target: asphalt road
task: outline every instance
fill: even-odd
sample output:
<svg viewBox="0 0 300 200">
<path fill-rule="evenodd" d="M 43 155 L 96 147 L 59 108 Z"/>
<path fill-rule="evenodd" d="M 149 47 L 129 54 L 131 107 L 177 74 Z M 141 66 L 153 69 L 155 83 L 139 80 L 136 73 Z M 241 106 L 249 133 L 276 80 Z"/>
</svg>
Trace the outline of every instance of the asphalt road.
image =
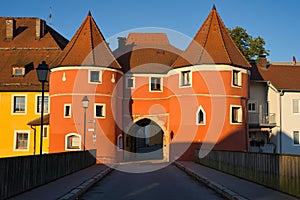
<svg viewBox="0 0 300 200">
<path fill-rule="evenodd" d="M 169 199 L 174 200 L 182 200 L 207 199 L 211 200 L 216 199 L 223 199 L 220 195 L 216 193 L 202 184 L 196 181 L 176 167 L 172 165 L 169 166 L 157 171 L 146 173 L 127 173 L 115 170 L 85 193 L 80 199 L 83 200 L 92 200 L 96 199 L 115 200 L 121 199 L 128 200 L 134 200 L 138 199 L 147 200 L 158 200 L 162 199 L 167 200 Z"/>
</svg>

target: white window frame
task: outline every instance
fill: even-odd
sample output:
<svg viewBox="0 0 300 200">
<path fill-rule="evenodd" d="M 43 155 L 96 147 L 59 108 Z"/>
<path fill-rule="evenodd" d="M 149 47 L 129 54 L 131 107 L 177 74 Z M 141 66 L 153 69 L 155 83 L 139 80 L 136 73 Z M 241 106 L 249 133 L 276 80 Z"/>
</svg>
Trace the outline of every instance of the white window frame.
<svg viewBox="0 0 300 200">
<path fill-rule="evenodd" d="M 242 87 L 242 72 L 238 70 L 232 70 L 231 80 L 232 87 L 238 87 L 238 88 Z M 237 73 L 237 83 L 235 83 L 235 78 L 234 80 L 235 75 L 233 74 Z"/>
<path fill-rule="evenodd" d="M 163 92 L 163 77 L 159 76 L 150 76 L 149 79 L 149 92 Z M 155 78 L 160 79 L 160 90 L 152 90 L 151 88 L 152 82 L 152 78 Z"/>
<path fill-rule="evenodd" d="M 25 74 L 25 67 L 13 67 L 13 76 L 20 77 L 20 76 L 24 76 Z M 15 73 L 19 70 L 20 70 L 23 72 L 20 74 Z"/>
<path fill-rule="evenodd" d="M 91 84 L 102 84 L 102 70 L 92 70 L 92 69 L 88 71 L 88 83 Z M 91 81 L 91 73 L 93 72 L 98 72 L 99 74 L 99 78 L 98 82 L 96 81 Z"/>
<path fill-rule="evenodd" d="M 196 113 L 196 125 L 206 125 L 206 113 L 202 106 L 200 105 Z M 199 123 L 199 112 L 202 111 L 203 113 L 203 123 Z"/>
<path fill-rule="evenodd" d="M 35 95 L 35 114 L 41 114 L 41 112 L 38 112 L 39 101 L 38 100 L 39 97 L 42 98 L 42 95 Z M 48 109 L 46 113 L 45 108 L 44 109 L 44 114 L 46 114 L 50 112 L 50 108 L 49 105 L 50 107 L 50 102 L 49 95 L 45 95 L 43 96 L 48 98 Z"/>
<path fill-rule="evenodd" d="M 293 134 L 293 141 L 292 139 L 293 143 L 292 141 L 293 146 L 300 146 L 300 131 L 296 130 L 296 131 L 294 129 Z M 295 144 L 295 132 L 299 132 L 298 133 L 298 144 Z"/>
<path fill-rule="evenodd" d="M 77 133 L 70 133 L 66 135 L 65 138 L 65 150 L 68 151 L 80 151 L 81 149 L 81 145 L 82 147 L 81 143 L 82 143 L 81 135 Z M 79 137 L 79 148 L 68 148 L 68 138 L 74 136 Z"/>
<path fill-rule="evenodd" d="M 122 151 L 124 148 L 124 146 L 123 137 L 121 133 L 119 136 L 118 134 L 117 141 L 117 149 L 118 151 Z M 122 143 L 120 143 L 120 137 L 122 140 L 121 139 Z M 122 144 L 122 147 L 119 146 Z"/>
<path fill-rule="evenodd" d="M 27 94 L 14 94 L 16 95 L 12 95 L 11 104 L 11 114 L 14 115 L 26 115 L 27 113 Z M 15 97 L 24 97 L 25 99 L 24 105 L 25 107 L 25 111 L 23 112 L 14 112 L 15 105 L 14 102 Z"/>
<path fill-rule="evenodd" d="M 64 104 L 64 109 L 63 114 L 64 118 L 72 118 L 72 105 L 70 104 Z M 70 114 L 69 115 L 65 115 L 66 113 L 66 107 L 69 106 L 70 107 L 69 112 Z"/>
<path fill-rule="evenodd" d="M 94 118 L 102 119 L 106 118 L 106 104 L 100 103 L 95 103 L 94 106 Z M 96 107 L 98 106 L 102 106 L 102 115 L 104 116 L 96 116 Z"/>
<path fill-rule="evenodd" d="M 292 106 L 291 110 L 292 108 L 292 113 L 296 115 L 300 115 L 300 99 L 292 99 Z M 295 102 L 298 101 L 298 112 L 294 112 L 294 102 Z"/>
<path fill-rule="evenodd" d="M 185 88 L 192 87 L 192 81 L 193 83 L 192 79 L 193 81 L 192 74 L 193 74 L 191 70 L 183 70 L 185 71 L 180 71 L 179 78 L 179 88 Z M 189 84 L 184 84 L 184 73 L 190 74 L 188 75 L 189 77 Z"/>
<path fill-rule="evenodd" d="M 30 147 L 30 130 L 15 130 L 14 133 L 14 142 L 13 146 L 14 144 L 13 149 L 15 151 L 29 151 Z M 27 148 L 21 149 L 16 148 L 17 142 L 17 134 L 19 133 L 24 133 L 28 135 Z"/>
<path fill-rule="evenodd" d="M 257 113 L 258 112 L 257 108 L 257 104 L 258 105 L 256 101 L 253 101 L 249 100 L 248 103 L 247 107 L 248 111 L 249 112 L 253 113 Z M 249 110 L 249 104 L 254 104 L 255 106 L 255 110 Z"/>
<path fill-rule="evenodd" d="M 230 105 L 230 118 L 229 116 L 230 120 L 230 124 L 242 124 L 243 122 L 243 113 L 242 106 L 240 105 Z M 238 118 L 238 122 L 233 122 L 232 118 L 232 114 L 233 108 L 239 108 Z"/>
<path fill-rule="evenodd" d="M 135 77 L 131 76 L 130 77 L 126 77 L 126 84 L 125 82 L 126 86 L 126 89 L 131 89 L 135 88 Z M 131 88 L 128 84 L 128 82 L 131 78 L 133 82 L 133 86 Z"/>
</svg>

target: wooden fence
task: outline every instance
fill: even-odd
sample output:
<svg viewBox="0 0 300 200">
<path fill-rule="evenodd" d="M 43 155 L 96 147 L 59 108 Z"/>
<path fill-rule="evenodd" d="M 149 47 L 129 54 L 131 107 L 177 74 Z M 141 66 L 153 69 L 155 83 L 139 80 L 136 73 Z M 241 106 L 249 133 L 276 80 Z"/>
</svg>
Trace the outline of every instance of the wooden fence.
<svg viewBox="0 0 300 200">
<path fill-rule="evenodd" d="M 96 163 L 96 153 L 95 149 L 90 151 L 81 151 L 61 153 L 39 155 L 33 156 L 25 156 L 5 158 L 0 158 L 0 199 L 5 199 L 49 182 L 82 169 L 92 165 Z"/>
<path fill-rule="evenodd" d="M 222 151 L 212 151 L 208 153 L 208 155 L 200 159 L 198 155 L 199 151 L 200 150 L 196 150 L 195 157 L 195 161 L 206 166 L 211 167 L 224 172 L 246 179 L 289 194 L 300 197 L 300 156 L 296 155 L 288 155 L 270 154 L 258 153 L 244 152 Z"/>
</svg>

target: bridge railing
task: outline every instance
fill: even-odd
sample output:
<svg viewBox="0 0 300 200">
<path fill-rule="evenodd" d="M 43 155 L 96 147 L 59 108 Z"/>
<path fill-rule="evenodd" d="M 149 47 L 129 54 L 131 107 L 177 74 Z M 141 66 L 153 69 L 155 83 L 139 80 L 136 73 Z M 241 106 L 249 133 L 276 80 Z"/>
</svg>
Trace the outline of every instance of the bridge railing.
<svg viewBox="0 0 300 200">
<path fill-rule="evenodd" d="M 196 150 L 195 155 L 195 160 L 196 162 L 209 167 L 246 179 L 295 196 L 300 197 L 299 183 L 300 177 L 300 156 L 298 155 L 269 154 L 263 153 L 244 152 L 224 151 L 210 151 L 206 157 L 200 159 L 198 155 L 199 150 Z"/>
<path fill-rule="evenodd" d="M 50 154 L 37 155 L 33 156 L 25 156 L 4 158 L 0 158 L 0 199 L 5 199 L 26 191 L 54 180 L 77 171 L 92 165 L 96 163 L 96 150 L 91 150 L 89 151 L 83 151 L 69 152 Z"/>
</svg>

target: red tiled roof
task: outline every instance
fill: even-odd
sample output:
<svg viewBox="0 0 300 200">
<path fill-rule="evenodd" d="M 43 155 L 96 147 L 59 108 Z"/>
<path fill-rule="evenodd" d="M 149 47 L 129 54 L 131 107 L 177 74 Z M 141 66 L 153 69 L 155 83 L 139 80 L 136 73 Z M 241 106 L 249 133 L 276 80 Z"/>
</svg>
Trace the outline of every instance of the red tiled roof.
<svg viewBox="0 0 300 200">
<path fill-rule="evenodd" d="M 182 52 L 182 51 L 170 44 L 166 34 L 164 33 L 130 33 L 127 38 L 124 48 L 119 48 L 114 51 L 114 55 L 122 66 L 125 72 L 129 70 L 136 73 L 166 73 L 171 69 L 171 65 Z"/>
<path fill-rule="evenodd" d="M 280 64 L 271 64 L 265 67 L 257 66 L 259 65 L 253 64 L 251 70 L 251 80 L 257 80 L 270 81 L 277 89 L 282 90 L 300 90 L 300 83 L 299 79 L 300 75 L 300 65 L 284 64 L 286 65 Z"/>
<path fill-rule="evenodd" d="M 38 81 L 35 69 L 44 59 L 48 64 L 53 61 L 67 44 L 68 40 L 59 34 L 50 27 L 45 24 L 45 34 L 38 41 L 36 38 L 36 22 L 37 18 L 12 18 L 0 17 L 0 55 L 1 59 L 0 66 L 0 91 L 41 91 L 41 83 Z M 15 34 L 13 40 L 6 40 L 6 19 L 13 19 L 15 23 Z M 12 72 L 14 66 L 24 66 L 26 71 L 24 76 L 14 77 Z M 46 90 L 48 90 L 47 83 L 46 85 Z"/>
<path fill-rule="evenodd" d="M 51 67 L 64 66 L 79 66 L 84 65 L 112 67 L 112 68 L 121 69 L 120 65 L 118 63 L 114 57 L 105 40 L 103 36 L 90 13 L 90 11 L 88 15 L 67 46 L 61 54 L 51 65 Z"/>
<path fill-rule="evenodd" d="M 250 65 L 242 54 L 239 50 L 235 43 L 232 39 L 228 31 L 214 6 L 212 10 L 190 44 L 180 57 L 174 62 L 173 66 L 178 67 L 201 64 L 227 64 L 249 69 Z"/>
</svg>

